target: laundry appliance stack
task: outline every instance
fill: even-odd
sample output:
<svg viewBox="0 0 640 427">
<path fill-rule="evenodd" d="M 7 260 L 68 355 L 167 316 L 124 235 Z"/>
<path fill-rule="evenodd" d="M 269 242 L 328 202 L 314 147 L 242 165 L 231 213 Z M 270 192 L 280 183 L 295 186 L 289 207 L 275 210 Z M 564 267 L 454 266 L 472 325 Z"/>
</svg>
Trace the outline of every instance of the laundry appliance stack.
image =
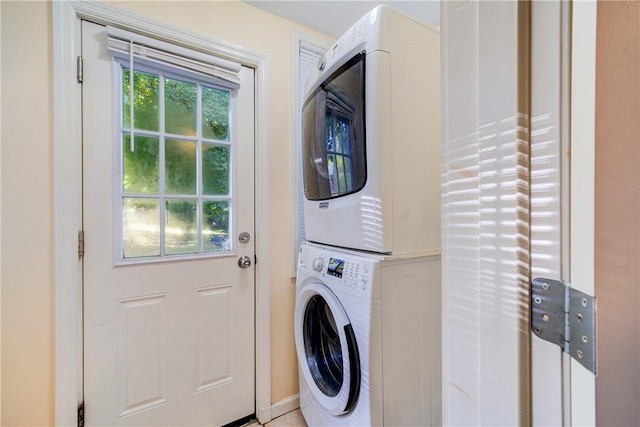
<svg viewBox="0 0 640 427">
<path fill-rule="evenodd" d="M 309 426 L 420 425 L 441 425 L 440 135 L 440 84 L 439 33 L 386 6 L 378 6 L 355 23 L 322 58 L 315 74 L 308 82 L 302 114 L 302 156 L 305 200 L 304 207 L 306 243 L 301 245 L 298 264 L 294 326 L 299 368 L 301 410 Z"/>
</svg>

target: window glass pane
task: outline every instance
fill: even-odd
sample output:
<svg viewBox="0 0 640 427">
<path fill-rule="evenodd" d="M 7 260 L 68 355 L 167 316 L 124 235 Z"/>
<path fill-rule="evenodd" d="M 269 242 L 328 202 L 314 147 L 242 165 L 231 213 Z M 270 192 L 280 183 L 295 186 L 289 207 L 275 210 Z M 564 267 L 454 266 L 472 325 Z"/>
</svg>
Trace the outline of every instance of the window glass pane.
<svg viewBox="0 0 640 427">
<path fill-rule="evenodd" d="M 338 173 L 339 183 L 340 192 L 348 192 L 351 188 L 351 182 L 347 181 L 348 177 L 345 172 L 346 168 L 345 167 L 345 163 L 346 161 L 344 156 L 337 156 L 336 160 Z"/>
<path fill-rule="evenodd" d="M 148 72 L 134 71 L 132 75 L 124 64 L 122 69 L 122 82 L 115 82 L 122 97 L 118 102 L 122 110 L 121 148 L 122 190 L 120 195 L 122 210 L 122 254 L 124 258 L 149 257 L 161 257 L 184 254 L 229 252 L 232 245 L 229 239 L 231 202 L 229 198 L 231 182 L 230 91 L 205 86 L 187 77 L 172 78 L 160 70 Z M 133 75 L 133 97 L 129 92 Z M 130 112 L 131 101 L 134 108 L 133 117 Z"/>
<path fill-rule="evenodd" d="M 159 199 L 135 198 L 123 198 L 123 257 L 128 258 L 137 257 L 156 256 L 160 255 L 160 226 L 159 203 Z"/>
<path fill-rule="evenodd" d="M 352 187 L 353 179 L 351 171 L 351 162 L 349 158 L 345 158 L 344 163 L 345 170 L 345 174 L 344 174 L 346 182 L 352 185 L 347 188 L 348 191 L 352 191 Z"/>
<path fill-rule="evenodd" d="M 203 138 L 229 141 L 229 104 L 230 94 L 228 91 L 205 87 L 202 87 L 202 134 Z"/>
<path fill-rule="evenodd" d="M 342 153 L 349 154 L 350 150 L 349 149 L 349 140 L 348 138 L 349 126 L 346 122 L 340 121 L 338 139 L 339 141 L 337 151 Z"/>
<path fill-rule="evenodd" d="M 166 182 L 166 194 L 185 194 L 194 195 L 196 192 L 196 146 L 195 142 L 189 141 L 184 141 L 167 139 L 165 142 L 165 160 Z"/>
<path fill-rule="evenodd" d="M 195 200 L 174 200 L 166 200 L 165 227 L 165 254 L 170 255 L 174 254 L 195 253 L 197 250 L 197 209 Z"/>
<path fill-rule="evenodd" d="M 159 76 L 138 71 L 134 71 L 134 123 L 135 129 L 158 131 L 159 127 Z M 122 89 L 123 95 L 123 128 L 131 128 L 130 105 L 130 76 L 129 69 L 123 67 L 123 85 Z"/>
<path fill-rule="evenodd" d="M 196 136 L 197 94 L 197 85 L 192 83 L 166 78 L 165 81 L 165 133 L 189 136 Z"/>
<path fill-rule="evenodd" d="M 203 251 L 209 252 L 214 251 L 230 251 L 229 234 L 229 201 L 205 201 L 203 204 Z"/>
<path fill-rule="evenodd" d="M 350 127 L 345 118 L 331 115 L 326 118 L 327 126 L 327 147 L 328 171 L 330 178 L 330 186 L 332 196 L 353 192 L 353 178 L 350 172 L 350 167 L 351 160 L 349 156 L 350 152 L 349 143 L 349 129 Z M 350 173 L 347 174 L 347 167 Z"/>
<path fill-rule="evenodd" d="M 229 195 L 230 151 L 229 146 L 203 145 L 202 162 L 203 195 Z"/>
<path fill-rule="evenodd" d="M 122 149 L 123 155 L 123 191 L 126 193 L 148 193 L 157 194 L 159 190 L 159 141 L 157 137 L 150 137 L 134 135 L 134 144 L 130 143 L 131 139 L 129 134 L 124 134 L 122 139 L 123 143 Z"/>
</svg>

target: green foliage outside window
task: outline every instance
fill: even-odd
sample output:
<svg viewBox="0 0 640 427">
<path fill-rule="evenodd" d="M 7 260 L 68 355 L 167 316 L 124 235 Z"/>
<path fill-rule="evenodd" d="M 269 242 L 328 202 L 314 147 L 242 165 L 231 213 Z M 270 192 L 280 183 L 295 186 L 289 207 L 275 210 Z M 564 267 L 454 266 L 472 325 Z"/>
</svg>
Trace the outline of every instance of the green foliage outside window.
<svg viewBox="0 0 640 427">
<path fill-rule="evenodd" d="M 196 196 L 199 182 L 202 196 L 230 196 L 230 146 L 215 141 L 229 142 L 230 138 L 229 125 L 230 92 L 197 84 L 134 70 L 133 113 L 134 141 L 131 141 L 130 86 L 130 73 L 128 68 L 122 67 L 122 154 L 123 180 L 122 187 L 124 194 L 141 194 L 186 197 Z M 195 241 L 192 236 L 197 216 L 197 205 L 189 199 L 165 201 L 166 254 L 195 252 Z M 200 206 L 202 213 L 203 251 L 228 250 L 229 214 L 229 201 L 203 201 Z M 162 133 L 176 136 L 166 136 L 164 142 L 164 189 L 160 189 L 160 137 Z M 200 147 L 201 175 L 197 176 L 196 150 Z M 145 209 L 142 199 L 138 199 L 134 207 L 139 210 Z M 193 140 L 177 138 L 194 138 L 199 135 L 203 140 L 199 143 Z M 137 256 L 134 250 L 124 256 Z M 202 117 L 197 118 L 199 103 Z M 153 132 L 153 135 L 144 135 L 139 132 Z M 198 121 L 202 125 L 199 133 L 197 127 Z M 161 92 L 161 80 L 165 84 Z"/>
</svg>

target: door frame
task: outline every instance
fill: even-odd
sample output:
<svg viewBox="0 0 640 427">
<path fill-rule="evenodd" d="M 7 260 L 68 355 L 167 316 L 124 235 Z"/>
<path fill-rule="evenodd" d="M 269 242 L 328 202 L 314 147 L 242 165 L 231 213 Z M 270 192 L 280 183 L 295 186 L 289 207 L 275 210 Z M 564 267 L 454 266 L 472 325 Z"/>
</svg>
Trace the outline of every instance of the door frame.
<svg viewBox="0 0 640 427">
<path fill-rule="evenodd" d="M 596 66 L 597 1 L 574 1 L 572 2 L 571 39 L 571 109 L 570 118 L 571 159 L 570 186 L 571 190 L 570 243 L 571 256 L 570 265 L 570 278 L 572 287 L 590 295 L 595 295 L 595 154 Z M 570 393 L 570 398 L 565 404 L 565 420 L 569 420 L 571 425 L 596 425 L 596 414 L 595 375 L 574 359 L 566 357 L 570 364 L 570 384 L 565 385 Z"/>
<path fill-rule="evenodd" d="M 559 258 L 555 266 L 544 277 L 571 282 L 571 287 L 594 296 L 595 178 L 595 70 L 597 3 L 593 0 L 555 3 L 532 3 L 535 18 L 531 38 L 542 35 L 555 37 L 555 43 L 537 49 L 544 52 L 532 60 L 540 70 L 549 67 L 557 68 L 558 80 L 554 81 L 543 75 L 533 74 L 532 95 L 535 99 L 537 91 L 548 91 L 556 95 L 555 104 L 547 104 L 538 112 L 549 113 L 558 117 L 556 136 L 559 141 L 556 153 L 560 167 L 558 206 L 553 207 L 560 213 Z M 595 376 L 557 346 L 532 336 L 532 425 L 595 425 Z M 542 267 L 540 260 L 532 253 L 534 267 Z M 536 253 L 544 253 L 542 246 Z"/>
<path fill-rule="evenodd" d="M 267 72 L 267 57 L 263 55 L 99 2 L 71 1 L 52 2 L 53 28 L 53 187 L 54 197 L 53 208 L 54 322 L 55 380 L 55 425 L 77 425 L 77 407 L 83 401 L 83 337 L 82 258 L 78 256 L 78 234 L 82 228 L 82 146 L 81 87 L 77 80 L 77 58 L 81 55 L 80 21 L 84 19 L 129 30 L 234 61 L 255 69 L 255 146 L 255 212 L 261 212 L 255 219 L 256 256 L 261 261 L 255 265 L 255 329 L 256 415 L 261 423 L 271 421 L 270 297 L 270 245 L 269 158 Z"/>
<path fill-rule="evenodd" d="M 595 232 L 595 115 L 597 2 L 593 1 L 560 2 L 555 11 L 558 15 L 549 15 L 549 7 L 532 4 L 533 9 L 540 14 L 532 36 L 550 31 L 545 25 L 555 27 L 558 45 L 553 47 L 558 49 L 557 63 L 546 64 L 559 69 L 559 82 L 552 82 L 538 76 L 532 83 L 532 91 L 548 89 L 557 94 L 558 103 L 552 111 L 559 116 L 559 162 L 561 166 L 559 209 L 561 218 L 560 255 L 556 273 L 560 277 L 548 277 L 571 282 L 571 287 L 595 296 L 594 244 Z M 532 337 L 533 345 L 531 380 L 533 385 L 532 408 L 532 425 L 595 425 L 595 375 L 581 365 L 558 347 Z M 544 57 L 535 59 L 550 61 L 544 53 Z M 552 87 L 558 83 L 559 88 Z"/>
</svg>

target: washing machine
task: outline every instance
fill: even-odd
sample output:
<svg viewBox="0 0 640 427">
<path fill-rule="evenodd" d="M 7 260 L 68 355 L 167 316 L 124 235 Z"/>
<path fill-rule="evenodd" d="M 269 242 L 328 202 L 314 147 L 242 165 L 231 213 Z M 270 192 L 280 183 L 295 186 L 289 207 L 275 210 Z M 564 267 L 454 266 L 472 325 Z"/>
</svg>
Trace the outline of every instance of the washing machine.
<svg viewBox="0 0 640 427">
<path fill-rule="evenodd" d="M 397 256 L 387 256 L 336 249 L 328 246 L 307 243 L 301 245 L 297 272 L 294 329 L 299 371 L 301 411 L 309 426 L 362 426 L 385 425 L 392 426 L 441 425 L 441 349 L 440 292 L 440 256 L 436 252 Z"/>
</svg>

